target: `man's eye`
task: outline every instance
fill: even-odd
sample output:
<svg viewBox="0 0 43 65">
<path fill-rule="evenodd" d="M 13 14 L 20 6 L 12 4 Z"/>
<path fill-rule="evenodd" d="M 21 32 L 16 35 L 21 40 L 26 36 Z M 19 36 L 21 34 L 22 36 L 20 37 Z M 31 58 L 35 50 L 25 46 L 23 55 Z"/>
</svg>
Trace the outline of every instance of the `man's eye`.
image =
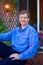
<svg viewBox="0 0 43 65">
<path fill-rule="evenodd" d="M 26 18 L 28 17 L 23 17 Z"/>
<path fill-rule="evenodd" d="M 22 18 L 28 18 L 26 17 L 19 17 Z"/>
<path fill-rule="evenodd" d="M 20 18 L 22 18 L 21 16 Z"/>
</svg>

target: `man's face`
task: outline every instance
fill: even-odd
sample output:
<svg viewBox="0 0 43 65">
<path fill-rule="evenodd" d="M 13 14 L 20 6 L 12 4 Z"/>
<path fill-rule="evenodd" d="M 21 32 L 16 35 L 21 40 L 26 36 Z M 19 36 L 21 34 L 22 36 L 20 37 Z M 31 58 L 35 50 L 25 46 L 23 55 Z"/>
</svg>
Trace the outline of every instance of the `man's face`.
<svg viewBox="0 0 43 65">
<path fill-rule="evenodd" d="M 29 19 L 27 15 L 27 13 L 23 13 L 25 14 L 20 14 L 19 17 L 19 21 L 22 27 L 23 26 L 24 26 L 28 23 Z"/>
</svg>

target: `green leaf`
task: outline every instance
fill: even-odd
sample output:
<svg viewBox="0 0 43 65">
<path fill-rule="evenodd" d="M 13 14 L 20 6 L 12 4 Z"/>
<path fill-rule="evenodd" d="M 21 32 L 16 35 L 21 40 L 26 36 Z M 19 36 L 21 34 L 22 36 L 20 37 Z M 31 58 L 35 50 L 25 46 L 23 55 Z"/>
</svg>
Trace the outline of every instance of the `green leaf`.
<svg viewBox="0 0 43 65">
<path fill-rule="evenodd" d="M 3 23 L 3 21 L 4 20 L 0 19 L 0 33 L 3 33 L 7 32 L 7 28 L 6 27 Z"/>
<path fill-rule="evenodd" d="M 17 7 L 17 4 L 18 0 L 12 0 L 12 5 L 15 7 Z"/>
<path fill-rule="evenodd" d="M 4 20 L 0 19 L 0 25 L 2 25 L 3 21 Z"/>
</svg>

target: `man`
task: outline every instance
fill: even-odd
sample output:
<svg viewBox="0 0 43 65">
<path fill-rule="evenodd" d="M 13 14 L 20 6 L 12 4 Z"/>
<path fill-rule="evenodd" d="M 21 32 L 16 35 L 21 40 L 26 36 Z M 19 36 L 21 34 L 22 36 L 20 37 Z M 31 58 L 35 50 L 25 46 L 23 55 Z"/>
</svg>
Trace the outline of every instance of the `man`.
<svg viewBox="0 0 43 65">
<path fill-rule="evenodd" d="M 23 10 L 19 13 L 19 21 L 21 25 L 21 26 L 16 28 L 11 31 L 9 31 L 9 32 L 4 34 L 0 34 L 0 40 L 3 41 L 7 41 L 11 40 L 11 42 L 10 47 L 9 47 L 1 42 L 0 43 L 0 56 L 5 59 L 1 60 L 3 61 L 0 61 L 0 65 L 14 65 L 12 64 L 17 65 L 23 65 L 25 62 L 24 61 L 33 57 L 33 55 L 34 57 L 36 53 L 38 48 L 38 35 L 36 31 L 33 27 L 28 24 L 28 23 L 30 19 L 30 15 L 27 11 Z"/>
</svg>

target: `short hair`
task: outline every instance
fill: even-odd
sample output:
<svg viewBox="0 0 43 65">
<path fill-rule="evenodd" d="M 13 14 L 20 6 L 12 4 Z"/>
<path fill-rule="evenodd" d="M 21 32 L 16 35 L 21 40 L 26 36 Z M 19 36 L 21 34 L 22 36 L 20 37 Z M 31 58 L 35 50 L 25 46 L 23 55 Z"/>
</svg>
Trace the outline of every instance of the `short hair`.
<svg viewBox="0 0 43 65">
<path fill-rule="evenodd" d="M 29 12 L 25 10 L 21 10 L 19 13 L 19 15 L 22 14 L 27 13 L 28 18 L 30 18 L 30 13 Z"/>
</svg>

